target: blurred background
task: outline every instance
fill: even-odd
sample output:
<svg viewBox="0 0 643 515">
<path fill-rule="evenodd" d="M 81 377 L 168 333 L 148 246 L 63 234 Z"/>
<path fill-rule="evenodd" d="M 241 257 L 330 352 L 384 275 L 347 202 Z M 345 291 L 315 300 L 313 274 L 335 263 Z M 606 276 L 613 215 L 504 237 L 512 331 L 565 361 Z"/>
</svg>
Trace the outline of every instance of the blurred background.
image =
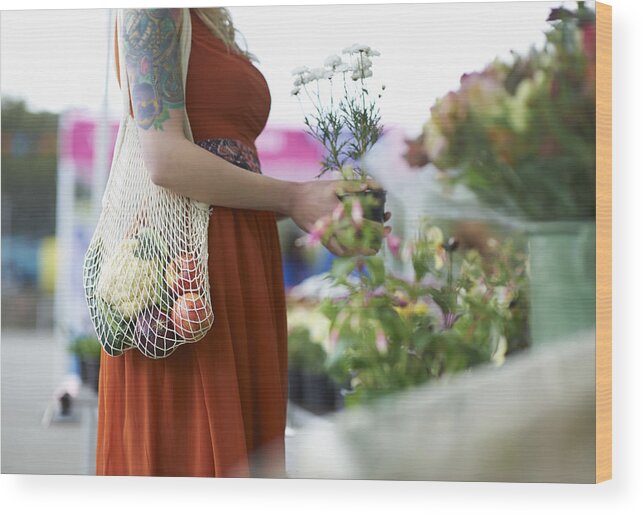
<svg viewBox="0 0 643 515">
<path fill-rule="evenodd" d="M 515 61 L 544 46 L 552 9 L 577 9 L 576 2 L 512 2 L 499 4 L 230 7 L 231 13 L 273 94 L 269 124 L 257 143 L 264 174 L 295 181 L 310 180 L 319 173 L 320 145 L 305 133 L 301 105 L 291 96 L 293 68 L 321 66 L 327 56 L 357 42 L 369 44 L 382 54 L 375 59 L 373 80 L 387 88 L 379 101 L 385 133 L 364 161 L 387 190 L 394 234 L 400 238 L 400 250 L 394 244 L 383 247 L 385 278 L 410 277 L 410 284 L 427 279 L 435 288 L 450 280 L 446 273 L 451 264 L 471 282 L 454 300 L 467 314 L 448 321 L 449 310 L 434 294 L 430 302 L 406 289 L 385 290 L 398 301 L 396 321 L 376 329 L 374 311 L 355 312 L 379 351 L 359 354 L 356 349 L 363 336 L 333 330 L 339 314 L 332 311 L 346 292 L 334 289 L 325 272 L 338 274 L 338 260 L 322 247 L 295 244 L 304 235 L 289 221 L 280 222 L 286 286 L 289 300 L 289 404 L 287 443 L 289 473 L 292 477 L 408 478 L 409 479 L 592 481 L 594 440 L 593 399 L 594 300 L 592 209 L 573 196 L 561 197 L 543 210 L 550 214 L 503 209 L 512 202 L 489 201 L 470 163 L 450 163 L 476 176 L 445 185 L 431 138 L 432 106 L 451 91 L 461 91 L 463 73 L 479 72 L 493 62 L 511 62 L 533 89 L 545 81 L 553 99 L 553 83 L 564 91 L 574 64 L 566 61 L 549 77 L 550 67 L 538 74 L 539 59 Z M 113 61 L 115 10 L 1 11 L 1 90 L 2 90 L 2 473 L 93 474 L 99 348 L 87 312 L 82 283 L 82 261 L 99 212 L 122 109 Z M 545 164 L 554 175 L 559 169 L 582 169 L 575 180 L 529 189 L 534 198 L 567 189 L 588 192 L 593 199 L 593 165 L 582 161 L 583 149 Z M 532 155 L 530 148 L 508 144 L 520 156 L 512 162 L 562 154 L 561 149 L 592 132 L 584 125 L 556 133 L 558 141 L 543 142 Z M 553 41 L 571 55 L 592 38 L 580 17 L 566 41 Z M 410 338 L 420 355 L 422 368 L 407 364 L 409 352 L 392 352 L 395 339 Z M 521 109 L 536 108 L 537 93 L 511 87 L 511 120 L 517 116 L 514 99 L 531 98 Z M 454 154 L 465 157 L 469 149 L 461 140 Z M 542 133 L 537 116 L 524 116 Z M 432 264 L 418 272 L 417 260 Z"/>
</svg>

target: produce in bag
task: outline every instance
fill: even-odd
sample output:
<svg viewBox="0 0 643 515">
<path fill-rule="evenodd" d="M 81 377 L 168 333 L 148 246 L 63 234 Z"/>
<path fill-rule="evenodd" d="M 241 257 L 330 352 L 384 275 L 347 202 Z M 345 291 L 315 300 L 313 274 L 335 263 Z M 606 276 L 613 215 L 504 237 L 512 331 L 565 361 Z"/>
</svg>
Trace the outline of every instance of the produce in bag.
<svg viewBox="0 0 643 515">
<path fill-rule="evenodd" d="M 102 202 L 102 210 L 85 258 L 84 269 L 84 287 L 91 318 L 102 346 L 109 355 L 117 356 L 134 347 L 151 359 L 167 357 L 181 345 L 198 341 L 207 333 L 214 321 L 208 273 L 208 226 L 211 213 L 210 206 L 175 193 L 153 183 L 144 161 L 136 122 L 130 114 L 129 85 L 124 63 L 126 59 L 120 59 L 120 76 L 122 80 L 123 112 L 110 172 Z M 183 9 L 181 36 L 182 77 L 185 85 L 191 40 L 191 28 L 189 10 Z M 190 125 L 186 115 L 184 129 L 185 136 L 193 142 Z M 117 22 L 122 26 L 123 12 L 118 10 Z M 119 37 L 120 55 L 124 55 Z"/>
</svg>

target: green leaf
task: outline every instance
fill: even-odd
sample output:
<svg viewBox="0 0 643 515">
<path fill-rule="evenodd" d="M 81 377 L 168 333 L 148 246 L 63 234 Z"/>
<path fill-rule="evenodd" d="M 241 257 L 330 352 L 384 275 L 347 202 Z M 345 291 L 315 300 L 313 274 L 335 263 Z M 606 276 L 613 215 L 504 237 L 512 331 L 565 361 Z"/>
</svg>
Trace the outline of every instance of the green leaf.
<svg viewBox="0 0 643 515">
<path fill-rule="evenodd" d="M 574 13 L 564 8 L 561 7 L 557 8 L 553 8 L 550 12 L 549 16 L 546 21 L 557 21 L 561 20 L 566 21 L 571 19 L 575 17 Z"/>
<path fill-rule="evenodd" d="M 357 262 L 355 258 L 349 257 L 337 257 L 333 262 L 330 273 L 330 275 L 336 278 L 343 278 L 349 275 L 355 268 Z"/>
<path fill-rule="evenodd" d="M 376 288 L 384 283 L 385 279 L 386 272 L 384 262 L 380 257 L 370 257 L 365 259 L 367 269 L 371 275 L 372 282 L 372 286 Z"/>
<path fill-rule="evenodd" d="M 451 289 L 445 287 L 441 289 L 431 288 L 429 290 L 431 295 L 435 303 L 440 307 L 443 312 L 448 313 L 455 313 L 457 309 L 457 292 Z"/>
</svg>

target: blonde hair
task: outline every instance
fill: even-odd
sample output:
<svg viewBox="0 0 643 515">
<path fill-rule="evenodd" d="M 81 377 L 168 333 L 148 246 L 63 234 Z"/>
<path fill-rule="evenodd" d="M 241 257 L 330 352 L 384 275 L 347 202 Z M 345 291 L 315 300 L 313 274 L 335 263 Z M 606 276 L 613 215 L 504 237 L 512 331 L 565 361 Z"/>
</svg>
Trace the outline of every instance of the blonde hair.
<svg viewBox="0 0 643 515">
<path fill-rule="evenodd" d="M 240 48 L 236 41 L 237 34 L 242 35 L 234 26 L 231 16 L 227 8 L 221 7 L 212 7 L 208 8 L 189 8 L 194 11 L 214 36 L 222 40 L 231 51 L 244 56 L 251 61 L 258 61 L 255 56 L 246 50 Z"/>
</svg>

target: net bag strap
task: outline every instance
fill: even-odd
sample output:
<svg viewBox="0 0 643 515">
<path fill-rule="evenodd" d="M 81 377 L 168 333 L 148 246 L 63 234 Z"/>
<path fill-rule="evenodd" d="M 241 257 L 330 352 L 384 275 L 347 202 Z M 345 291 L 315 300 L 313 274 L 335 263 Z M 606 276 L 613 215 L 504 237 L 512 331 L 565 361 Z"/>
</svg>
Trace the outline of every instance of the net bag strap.
<svg viewBox="0 0 643 515">
<path fill-rule="evenodd" d="M 126 67 L 125 51 L 123 45 L 124 9 L 117 9 L 117 16 L 118 32 L 119 36 L 118 41 L 119 57 L 119 69 L 122 85 L 121 89 L 122 95 L 123 117 L 127 120 L 131 118 L 129 109 L 130 101 L 130 88 L 129 79 Z M 187 77 L 189 58 L 191 50 L 191 40 L 192 26 L 189 8 L 182 8 L 181 26 L 180 35 L 181 61 L 183 86 L 184 92 L 187 81 Z M 184 133 L 186 138 L 190 141 L 194 141 L 186 108 L 184 111 Z M 209 210 L 210 206 L 202 202 L 194 201 L 195 205 L 204 210 Z"/>
</svg>

